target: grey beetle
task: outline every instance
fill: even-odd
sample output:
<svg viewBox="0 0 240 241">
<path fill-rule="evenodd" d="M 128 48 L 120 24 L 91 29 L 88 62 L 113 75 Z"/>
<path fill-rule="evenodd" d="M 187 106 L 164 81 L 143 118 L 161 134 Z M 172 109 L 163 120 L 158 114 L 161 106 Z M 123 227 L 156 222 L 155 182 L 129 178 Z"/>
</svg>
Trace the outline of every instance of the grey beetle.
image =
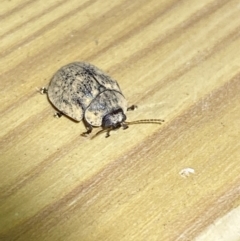
<svg viewBox="0 0 240 241">
<path fill-rule="evenodd" d="M 92 132 L 93 127 L 102 127 L 102 130 L 95 135 L 97 135 L 103 132 L 107 132 L 106 137 L 110 136 L 110 131 L 123 127 L 123 129 L 127 129 L 129 124 L 148 123 L 155 123 L 160 124 L 164 121 L 159 119 L 140 120 L 132 122 L 126 122 L 126 112 L 129 110 L 133 110 L 137 107 L 134 105 L 127 107 L 127 102 L 121 91 L 121 90 L 117 82 L 96 67 L 88 63 L 82 62 L 74 62 L 60 68 L 53 77 L 48 87 L 48 89 L 44 88 L 41 89 L 42 93 L 47 93 L 49 100 L 60 113 L 57 115 L 63 114 L 78 122 L 82 120 L 86 127 L 87 131 L 81 134 L 84 136 Z"/>
</svg>

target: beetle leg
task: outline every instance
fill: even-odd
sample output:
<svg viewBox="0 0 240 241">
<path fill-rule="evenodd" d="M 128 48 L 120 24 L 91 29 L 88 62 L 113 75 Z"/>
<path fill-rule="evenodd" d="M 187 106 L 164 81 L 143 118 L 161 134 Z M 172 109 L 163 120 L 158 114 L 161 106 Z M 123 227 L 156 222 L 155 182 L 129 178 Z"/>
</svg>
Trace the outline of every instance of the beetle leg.
<svg viewBox="0 0 240 241">
<path fill-rule="evenodd" d="M 132 111 L 136 109 L 137 109 L 137 105 L 132 105 L 126 109 L 128 110 L 126 111 Z"/>
<path fill-rule="evenodd" d="M 107 133 L 105 137 L 107 138 L 111 135 L 110 134 L 111 129 L 107 131 Z"/>
<path fill-rule="evenodd" d="M 47 88 L 46 87 L 42 87 L 39 89 L 37 90 L 41 93 L 39 94 L 46 94 L 47 92 Z"/>
<path fill-rule="evenodd" d="M 56 112 L 54 115 L 55 118 L 61 118 L 63 114 L 60 112 Z"/>
<path fill-rule="evenodd" d="M 128 125 L 124 123 L 122 124 L 123 130 L 124 130 L 128 128 Z"/>
<path fill-rule="evenodd" d="M 86 127 L 87 131 L 82 133 L 82 134 L 80 135 L 85 137 L 91 133 L 93 129 L 91 126 L 88 126 Z"/>
</svg>

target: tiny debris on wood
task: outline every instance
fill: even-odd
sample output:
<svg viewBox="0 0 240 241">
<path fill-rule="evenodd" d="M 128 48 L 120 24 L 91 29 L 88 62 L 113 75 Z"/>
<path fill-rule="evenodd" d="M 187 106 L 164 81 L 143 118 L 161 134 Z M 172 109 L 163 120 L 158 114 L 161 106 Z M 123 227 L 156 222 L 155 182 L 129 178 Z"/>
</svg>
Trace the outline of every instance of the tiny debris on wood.
<svg viewBox="0 0 240 241">
<path fill-rule="evenodd" d="M 179 173 L 183 178 L 187 178 L 188 177 L 192 174 L 195 174 L 195 170 L 192 168 L 189 167 L 187 168 L 182 169 Z"/>
</svg>

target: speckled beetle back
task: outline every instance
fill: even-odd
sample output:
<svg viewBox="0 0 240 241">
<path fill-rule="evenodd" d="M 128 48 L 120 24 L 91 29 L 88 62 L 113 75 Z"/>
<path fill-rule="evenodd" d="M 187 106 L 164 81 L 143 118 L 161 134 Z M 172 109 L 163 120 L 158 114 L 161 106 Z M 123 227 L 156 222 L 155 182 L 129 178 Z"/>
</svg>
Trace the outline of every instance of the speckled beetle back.
<svg viewBox="0 0 240 241">
<path fill-rule="evenodd" d="M 127 103 L 116 81 L 111 78 L 96 67 L 87 63 L 79 62 L 75 62 L 67 65 L 61 68 L 53 77 L 48 88 L 48 97 L 51 102 L 59 111 L 77 121 L 81 121 L 83 119 L 92 126 L 102 126 L 102 118 L 107 114 L 116 109 L 122 108 L 124 113 L 127 111 Z"/>
<path fill-rule="evenodd" d="M 87 130 L 83 135 L 91 133 L 93 127 L 101 127 L 104 129 L 97 133 L 107 132 L 106 138 L 108 137 L 110 131 L 122 127 L 124 129 L 128 128 L 128 124 L 149 123 L 154 123 L 161 124 L 162 120 L 159 119 L 143 120 L 132 122 L 126 122 L 126 114 L 127 110 L 133 110 L 136 106 L 127 107 L 127 102 L 121 91 L 117 82 L 102 71 L 96 67 L 88 63 L 80 62 L 73 62 L 59 69 L 53 77 L 47 91 L 44 87 L 42 91 L 48 93 L 48 97 L 51 103 L 63 114 L 77 121 L 83 120 Z"/>
</svg>

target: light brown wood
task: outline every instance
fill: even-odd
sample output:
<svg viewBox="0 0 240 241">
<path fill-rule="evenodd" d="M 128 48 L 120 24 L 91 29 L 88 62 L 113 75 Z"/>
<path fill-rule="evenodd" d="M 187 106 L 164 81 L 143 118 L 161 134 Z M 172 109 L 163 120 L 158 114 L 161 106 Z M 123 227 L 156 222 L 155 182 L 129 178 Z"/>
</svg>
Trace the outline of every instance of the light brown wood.
<svg viewBox="0 0 240 241">
<path fill-rule="evenodd" d="M 0 240 L 71 241 L 77 240 L 92 241 L 193 240 L 202 237 L 216 220 L 220 219 L 239 206 L 240 202 L 240 40 L 240 2 L 236 0 L 179 0 L 120 1 L 101 0 L 38 1 L 21 0 L 12 1 L 2 0 L 0 12 L 0 76 L 1 85 L 0 128 Z M 112 133 L 108 139 L 101 135 L 94 139 L 79 136 L 85 129 L 82 123 L 76 123 L 65 117 L 59 119 L 53 118 L 54 110 L 45 96 L 39 94 L 37 88 L 48 85 L 52 75 L 62 66 L 73 61 L 87 61 L 99 67 L 117 80 L 129 103 L 138 105 L 138 110 L 128 113 L 128 120 L 155 118 L 166 119 L 163 125 L 136 125 Z M 192 168 L 195 172 L 186 177 L 180 174 L 184 168 Z M 238 223 L 229 220 L 228 224 L 239 231 Z"/>
</svg>

